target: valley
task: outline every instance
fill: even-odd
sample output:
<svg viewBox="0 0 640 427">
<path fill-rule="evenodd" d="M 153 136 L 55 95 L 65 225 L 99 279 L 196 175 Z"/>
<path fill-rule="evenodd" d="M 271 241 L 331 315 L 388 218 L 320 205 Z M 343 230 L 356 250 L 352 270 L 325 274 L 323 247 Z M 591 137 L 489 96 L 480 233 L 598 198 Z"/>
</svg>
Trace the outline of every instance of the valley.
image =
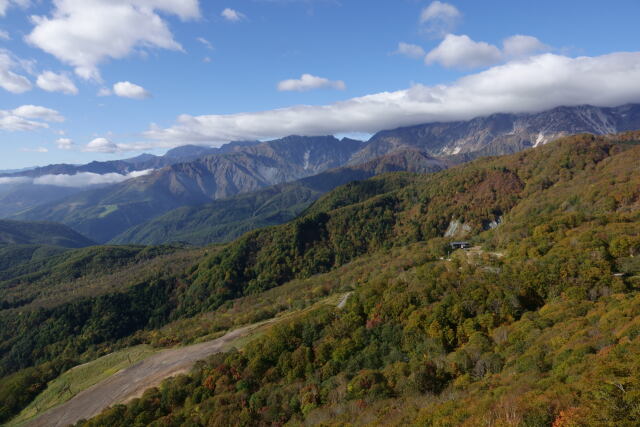
<svg viewBox="0 0 640 427">
<path fill-rule="evenodd" d="M 354 422 L 358 424 L 461 423 L 472 425 L 489 416 L 498 424 L 509 414 L 523 423 L 551 423 L 569 416 L 588 424 L 615 420 L 623 425 L 633 418 L 633 399 L 598 381 L 612 374 L 625 390 L 634 390 L 636 364 L 632 355 L 638 340 L 637 288 L 640 268 L 634 258 L 640 251 L 637 223 L 640 136 L 633 132 L 607 136 L 576 135 L 514 154 L 443 166 L 422 155 L 412 164 L 440 168 L 402 172 L 395 168 L 416 157 L 404 155 L 381 163 L 379 176 L 369 167 L 336 169 L 336 178 L 366 175 L 331 189 L 327 176 L 318 181 L 328 186 L 287 222 L 247 232 L 229 243 L 199 248 L 175 246 L 100 246 L 60 250 L 37 258 L 30 252 L 6 252 L 20 262 L 4 272 L 1 284 L 3 337 L 0 349 L 1 384 L 4 416 L 14 418 L 47 390 L 46 384 L 78 365 L 145 344 L 154 354 L 100 382 L 40 418 L 47 426 L 97 416 L 78 425 L 130 425 L 137 420 L 183 423 L 206 419 L 219 426 L 241 420 L 249 424 Z M 255 330 L 249 325 L 263 325 L 251 340 L 234 341 L 241 351 L 230 350 L 231 341 Z M 450 241 L 467 240 L 473 249 L 450 251 Z M 597 394 L 582 393 L 595 381 Z M 505 392 L 485 394 L 487 387 Z"/>
<path fill-rule="evenodd" d="M 640 99 L 639 1 L 541 0 L 535 2 L 435 0 L 400 1 L 282 0 L 0 0 L 0 427 L 638 427 L 640 423 Z"/>
</svg>

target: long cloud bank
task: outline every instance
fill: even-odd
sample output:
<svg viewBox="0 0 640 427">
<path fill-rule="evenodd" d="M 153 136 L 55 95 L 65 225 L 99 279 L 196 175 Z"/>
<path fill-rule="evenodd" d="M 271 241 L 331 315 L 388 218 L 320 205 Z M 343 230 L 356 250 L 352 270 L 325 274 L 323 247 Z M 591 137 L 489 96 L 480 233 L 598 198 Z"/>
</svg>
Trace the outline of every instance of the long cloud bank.
<svg viewBox="0 0 640 427">
<path fill-rule="evenodd" d="M 296 106 L 268 111 L 225 115 L 179 116 L 176 124 L 168 128 L 153 126 L 143 134 L 147 140 L 138 143 L 117 145 L 120 151 L 136 150 L 160 147 L 173 147 L 187 143 L 218 144 L 233 140 L 277 138 L 288 134 L 318 135 L 355 132 L 372 133 L 380 130 L 429 122 L 464 120 L 500 112 L 536 112 L 564 105 L 582 105 L 613 106 L 640 101 L 640 52 L 626 52 L 593 57 L 570 57 L 554 54 L 543 54 L 493 67 L 479 73 L 466 76 L 450 84 L 433 86 L 417 85 L 405 90 L 379 93 L 322 106 Z"/>
<path fill-rule="evenodd" d="M 99 174 L 88 172 L 81 172 L 73 175 L 61 174 L 51 174 L 33 178 L 29 177 L 0 177 L 0 184 L 23 184 L 46 185 L 77 188 L 86 187 L 94 185 L 104 185 L 120 183 L 130 179 L 146 175 L 153 172 L 153 168 L 148 170 L 136 171 L 126 174 L 111 173 L 105 174 Z"/>
</svg>

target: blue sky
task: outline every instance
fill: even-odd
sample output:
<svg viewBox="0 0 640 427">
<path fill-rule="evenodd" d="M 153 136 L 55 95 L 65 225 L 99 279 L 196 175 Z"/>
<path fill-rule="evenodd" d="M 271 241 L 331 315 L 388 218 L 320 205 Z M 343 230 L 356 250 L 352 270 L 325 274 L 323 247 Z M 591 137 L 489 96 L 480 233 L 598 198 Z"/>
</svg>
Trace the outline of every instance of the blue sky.
<svg viewBox="0 0 640 427">
<path fill-rule="evenodd" d="M 170 147 L 190 143 L 218 145 L 229 139 L 269 138 L 292 134 L 368 134 L 384 128 L 437 120 L 454 120 L 501 111 L 533 111 L 563 104 L 640 102 L 639 2 L 635 0 L 597 1 L 550 1 L 476 0 L 441 2 L 410 0 L 245 0 L 216 1 L 180 0 L 0 0 L 0 87 L 0 169 L 63 162 L 77 163 L 134 156 L 141 151 L 161 153 Z M 136 30 L 153 22 L 149 30 Z M 126 25 L 118 17 L 130 19 Z"/>
</svg>

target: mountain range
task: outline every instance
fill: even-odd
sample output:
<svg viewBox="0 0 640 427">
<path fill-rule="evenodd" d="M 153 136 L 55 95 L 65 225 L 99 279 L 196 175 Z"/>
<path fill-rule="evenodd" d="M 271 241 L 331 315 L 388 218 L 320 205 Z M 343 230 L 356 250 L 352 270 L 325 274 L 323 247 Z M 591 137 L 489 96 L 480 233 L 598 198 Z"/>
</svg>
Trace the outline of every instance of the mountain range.
<svg viewBox="0 0 640 427">
<path fill-rule="evenodd" d="M 0 273 L 0 422 L 21 425 L 77 424 L 81 426 L 180 425 L 424 425 L 635 426 L 640 412 L 640 310 L 640 131 L 608 136 L 576 135 L 512 155 L 479 159 L 430 174 L 395 172 L 349 183 L 325 193 L 299 216 L 285 224 L 254 230 L 229 243 L 201 248 L 174 246 L 93 246 L 25 260 Z M 460 251 L 450 243 L 462 239 L 472 247 Z M 402 163 L 425 153 L 401 155 Z"/>
<path fill-rule="evenodd" d="M 284 223 L 298 216 L 324 193 L 349 182 L 363 180 L 382 173 L 402 171 L 421 173 L 432 173 L 449 167 L 446 162 L 430 157 L 421 152 L 413 150 L 406 150 L 387 155 L 359 165 L 342 167 L 288 183 L 280 184 L 256 191 L 242 194 L 203 205 L 181 207 L 134 227 L 115 237 L 110 243 L 117 244 L 157 244 L 175 242 L 203 245 L 229 241 L 252 229 Z"/>
<path fill-rule="evenodd" d="M 247 204 L 232 229 L 224 230 L 225 221 L 214 226 L 210 223 L 206 227 L 220 228 L 203 239 L 186 237 L 202 230 L 187 227 L 180 232 L 175 224 L 170 226 L 172 239 L 191 241 L 217 241 L 254 227 L 248 224 L 266 225 L 285 220 L 296 214 L 321 193 L 332 189 L 330 185 L 320 192 L 301 183 L 305 190 L 291 198 L 292 187 L 285 186 L 268 190 L 269 194 L 290 202 L 273 204 L 266 212 L 244 198 L 207 206 L 198 214 L 198 207 L 212 202 L 317 175 L 336 168 L 366 164 L 370 171 L 360 176 L 367 177 L 377 173 L 373 164 L 391 153 L 413 152 L 446 166 L 471 160 L 482 156 L 508 154 L 544 144 L 563 135 L 578 133 L 606 134 L 640 128 L 640 105 L 633 104 L 614 108 L 605 108 L 589 106 L 561 107 L 539 113 L 521 114 L 496 114 L 467 121 L 427 124 L 378 132 L 366 142 L 329 136 L 319 137 L 292 136 L 268 142 L 234 142 L 219 148 L 187 146 L 171 150 L 163 157 L 144 155 L 132 159 L 79 166 L 55 165 L 10 175 L 14 177 L 34 177 L 42 174 L 83 172 L 102 173 L 127 173 L 132 171 L 154 169 L 150 173 L 124 182 L 81 191 L 76 189 L 61 191 L 61 197 L 51 196 L 34 206 L 38 198 L 25 191 L 22 200 L 14 190 L 3 198 L 12 201 L 0 213 L 21 220 L 44 220 L 64 223 L 92 239 L 103 243 L 112 239 L 118 242 L 158 242 L 166 232 L 152 231 L 144 224 L 158 218 L 150 227 L 168 228 L 160 224 L 174 217 L 159 218 L 174 209 L 184 208 L 175 214 L 181 224 L 203 223 L 198 218 L 219 218 L 228 216 L 226 212 L 211 213 L 211 209 L 228 209 L 237 213 L 235 202 Z M 397 166 L 399 170 L 420 170 L 406 164 Z M 254 200 L 265 200 L 265 193 L 255 195 Z M 348 176 L 347 170 L 337 173 Z"/>
</svg>

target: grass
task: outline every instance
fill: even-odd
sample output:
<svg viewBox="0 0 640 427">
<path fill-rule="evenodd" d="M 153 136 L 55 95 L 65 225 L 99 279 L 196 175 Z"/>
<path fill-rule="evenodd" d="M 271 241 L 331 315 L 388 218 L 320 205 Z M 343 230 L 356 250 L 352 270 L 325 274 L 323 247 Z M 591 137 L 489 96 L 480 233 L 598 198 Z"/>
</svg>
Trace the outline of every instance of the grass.
<svg viewBox="0 0 640 427">
<path fill-rule="evenodd" d="M 146 345 L 141 345 L 122 350 L 105 356 L 88 363 L 74 367 L 49 383 L 47 388 L 16 417 L 9 422 L 8 426 L 19 426 L 39 416 L 46 411 L 67 401 L 82 391 L 98 383 L 120 371 L 142 360 L 157 351 L 151 347 Z"/>
<path fill-rule="evenodd" d="M 38 417 L 48 410 L 64 403 L 81 392 L 155 353 L 157 349 L 147 345 L 141 345 L 121 350 L 105 356 L 88 363 L 74 367 L 49 383 L 47 389 L 43 392 L 15 418 L 7 426 L 20 426 Z M 233 348 L 241 349 L 250 342 L 266 333 L 272 327 L 281 322 L 295 318 L 323 305 L 337 305 L 345 294 L 337 293 L 321 300 L 303 309 L 292 310 L 282 313 L 271 319 L 261 321 L 251 325 L 252 329 L 248 334 L 239 337 L 225 345 L 222 351 L 228 351 Z M 204 342 L 221 337 L 225 332 L 219 332 L 199 338 L 196 342 Z"/>
</svg>

